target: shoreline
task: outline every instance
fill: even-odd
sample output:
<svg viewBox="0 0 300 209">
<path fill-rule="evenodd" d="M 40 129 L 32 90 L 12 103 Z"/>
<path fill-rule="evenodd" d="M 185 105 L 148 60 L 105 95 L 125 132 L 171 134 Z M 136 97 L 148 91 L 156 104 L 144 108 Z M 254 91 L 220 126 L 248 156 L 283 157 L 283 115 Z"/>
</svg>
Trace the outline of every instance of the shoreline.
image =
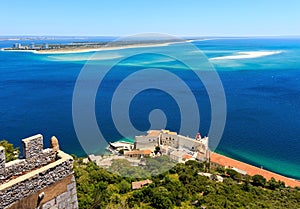
<svg viewBox="0 0 300 209">
<path fill-rule="evenodd" d="M 267 181 L 271 179 L 272 177 L 277 181 L 281 181 L 285 183 L 285 186 L 289 186 L 294 188 L 296 187 L 300 187 L 300 180 L 290 177 L 262 168 L 234 159 L 230 157 L 225 156 L 225 155 L 214 152 L 210 152 L 210 156 L 214 155 L 213 156 L 213 162 L 210 158 L 210 164 L 211 162 L 219 164 L 227 168 L 236 168 L 247 172 L 247 175 L 253 176 L 256 175 L 260 175 L 264 177 Z M 87 155 L 80 157 L 82 158 L 86 158 L 89 156 Z M 100 154 L 96 155 L 95 153 L 95 156 L 101 156 L 104 154 Z"/>
<path fill-rule="evenodd" d="M 219 164 L 222 166 L 238 168 L 239 169 L 247 172 L 248 175 L 253 176 L 257 174 L 262 176 L 268 180 L 269 180 L 273 177 L 276 181 L 280 181 L 279 180 L 284 182 L 286 186 L 296 187 L 300 187 L 300 181 L 297 179 L 288 177 L 268 170 L 261 168 L 255 166 L 226 156 L 215 152 L 211 152 L 210 154 L 210 161 L 214 163 Z M 212 156 L 213 159 L 211 159 Z"/>
<path fill-rule="evenodd" d="M 178 41 L 161 43 L 135 44 L 116 46 L 105 45 L 101 47 L 89 48 L 90 47 L 82 48 L 73 48 L 65 49 L 61 48 L 59 49 L 39 50 L 31 49 L 33 50 L 25 49 L 24 50 L 20 49 L 2 48 L 1 51 L 12 52 L 28 52 L 36 54 L 65 54 L 80 53 L 84 53 L 102 51 L 118 50 L 127 49 L 138 48 L 159 47 L 168 46 L 174 44 L 186 43 L 190 43 L 194 41 L 200 41 L 198 40 L 189 40 L 185 41 Z"/>
<path fill-rule="evenodd" d="M 222 154 L 210 151 L 210 158 L 209 163 L 214 163 L 226 168 L 236 168 L 240 170 L 245 171 L 249 176 L 259 175 L 263 176 L 267 181 L 271 179 L 273 177 L 276 181 L 280 181 L 284 182 L 286 187 L 294 187 L 292 188 L 299 187 L 300 189 L 300 179 L 295 178 L 293 177 L 285 176 L 284 174 L 280 174 L 273 171 L 264 169 L 248 163 L 244 162 Z M 131 140 L 129 141 L 122 139 L 115 141 L 118 142 L 127 142 L 132 143 Z M 105 154 L 103 153 L 101 154 L 95 154 L 95 156 L 101 156 Z M 85 155 L 80 157 L 81 158 L 87 158 L 88 156 L 89 155 Z M 213 160 L 212 161 L 211 156 L 213 156 Z"/>
</svg>

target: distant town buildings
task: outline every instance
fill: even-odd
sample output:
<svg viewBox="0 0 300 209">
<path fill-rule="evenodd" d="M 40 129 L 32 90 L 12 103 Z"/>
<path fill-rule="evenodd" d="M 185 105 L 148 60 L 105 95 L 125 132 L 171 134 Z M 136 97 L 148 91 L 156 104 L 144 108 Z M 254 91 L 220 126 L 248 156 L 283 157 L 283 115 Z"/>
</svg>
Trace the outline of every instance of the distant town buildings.
<svg viewBox="0 0 300 209">
<path fill-rule="evenodd" d="M 46 43 L 45 42 L 42 46 L 42 49 L 48 49 L 49 47 L 50 46 Z"/>
<path fill-rule="evenodd" d="M 29 49 L 35 49 L 35 45 L 36 44 L 33 43 L 29 44 Z"/>
<path fill-rule="evenodd" d="M 31 43 L 28 45 L 22 45 L 19 43 L 18 43 L 12 44 L 14 45 L 10 48 L 5 49 L 7 50 L 44 50 L 49 49 L 49 47 L 48 43 L 41 44 L 37 45 L 34 44 L 36 43 L 31 42 L 33 43 Z"/>
<path fill-rule="evenodd" d="M 20 49 L 21 48 L 21 44 L 19 43 L 15 43 L 13 46 L 14 49 Z"/>
</svg>

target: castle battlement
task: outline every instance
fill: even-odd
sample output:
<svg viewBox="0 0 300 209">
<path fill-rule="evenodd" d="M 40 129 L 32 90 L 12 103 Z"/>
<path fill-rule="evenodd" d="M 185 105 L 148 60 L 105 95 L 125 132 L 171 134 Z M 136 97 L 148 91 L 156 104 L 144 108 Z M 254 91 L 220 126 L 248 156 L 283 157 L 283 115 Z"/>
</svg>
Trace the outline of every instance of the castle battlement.
<svg viewBox="0 0 300 209">
<path fill-rule="evenodd" d="M 51 162 L 55 161 L 57 153 L 51 149 L 53 148 L 43 149 L 43 136 L 40 134 L 33 136 L 22 140 L 23 156 L 22 158 L 6 163 L 5 162 L 5 151 L 3 147 L 0 147 L 0 180 L 5 181 L 12 177 L 17 176 L 35 169 L 45 165 Z"/>
<path fill-rule="evenodd" d="M 3 147 L 0 147 L 0 208 L 18 209 L 27 208 L 36 208 L 47 209 L 52 207 L 59 208 L 78 208 L 76 186 L 73 171 L 73 158 L 59 149 L 58 140 L 54 137 L 51 138 L 51 147 L 46 149 L 43 148 L 43 136 L 39 134 L 22 140 L 22 145 L 23 157 L 19 159 L 6 163 L 5 162 L 5 151 Z"/>
</svg>

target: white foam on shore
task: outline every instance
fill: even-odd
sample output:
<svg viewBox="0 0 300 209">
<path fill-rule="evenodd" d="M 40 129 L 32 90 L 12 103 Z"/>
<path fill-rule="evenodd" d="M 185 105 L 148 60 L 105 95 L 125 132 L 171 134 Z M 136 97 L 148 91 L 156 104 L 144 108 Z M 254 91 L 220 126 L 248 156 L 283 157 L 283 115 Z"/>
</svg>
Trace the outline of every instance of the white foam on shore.
<svg viewBox="0 0 300 209">
<path fill-rule="evenodd" d="M 256 58 L 260 57 L 269 56 L 282 53 L 282 51 L 249 51 L 247 52 L 239 52 L 235 55 L 223 56 L 218 57 L 210 58 L 210 60 L 222 60 L 239 59 L 247 59 Z"/>
</svg>

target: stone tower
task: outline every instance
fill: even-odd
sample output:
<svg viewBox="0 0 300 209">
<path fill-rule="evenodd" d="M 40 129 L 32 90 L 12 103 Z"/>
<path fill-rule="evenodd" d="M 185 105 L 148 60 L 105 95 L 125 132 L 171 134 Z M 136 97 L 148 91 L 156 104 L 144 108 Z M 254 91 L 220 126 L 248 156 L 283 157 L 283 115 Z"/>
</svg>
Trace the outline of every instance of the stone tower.
<svg viewBox="0 0 300 209">
<path fill-rule="evenodd" d="M 43 136 L 39 134 L 22 140 L 23 158 L 6 163 L 5 162 L 5 152 L 4 148 L 0 146 L 0 208 L 3 209 L 77 209 L 78 207 L 76 188 L 75 179 L 73 173 L 73 158 L 59 149 L 58 141 L 54 136 L 51 140 L 51 148 L 43 149 Z"/>
</svg>

